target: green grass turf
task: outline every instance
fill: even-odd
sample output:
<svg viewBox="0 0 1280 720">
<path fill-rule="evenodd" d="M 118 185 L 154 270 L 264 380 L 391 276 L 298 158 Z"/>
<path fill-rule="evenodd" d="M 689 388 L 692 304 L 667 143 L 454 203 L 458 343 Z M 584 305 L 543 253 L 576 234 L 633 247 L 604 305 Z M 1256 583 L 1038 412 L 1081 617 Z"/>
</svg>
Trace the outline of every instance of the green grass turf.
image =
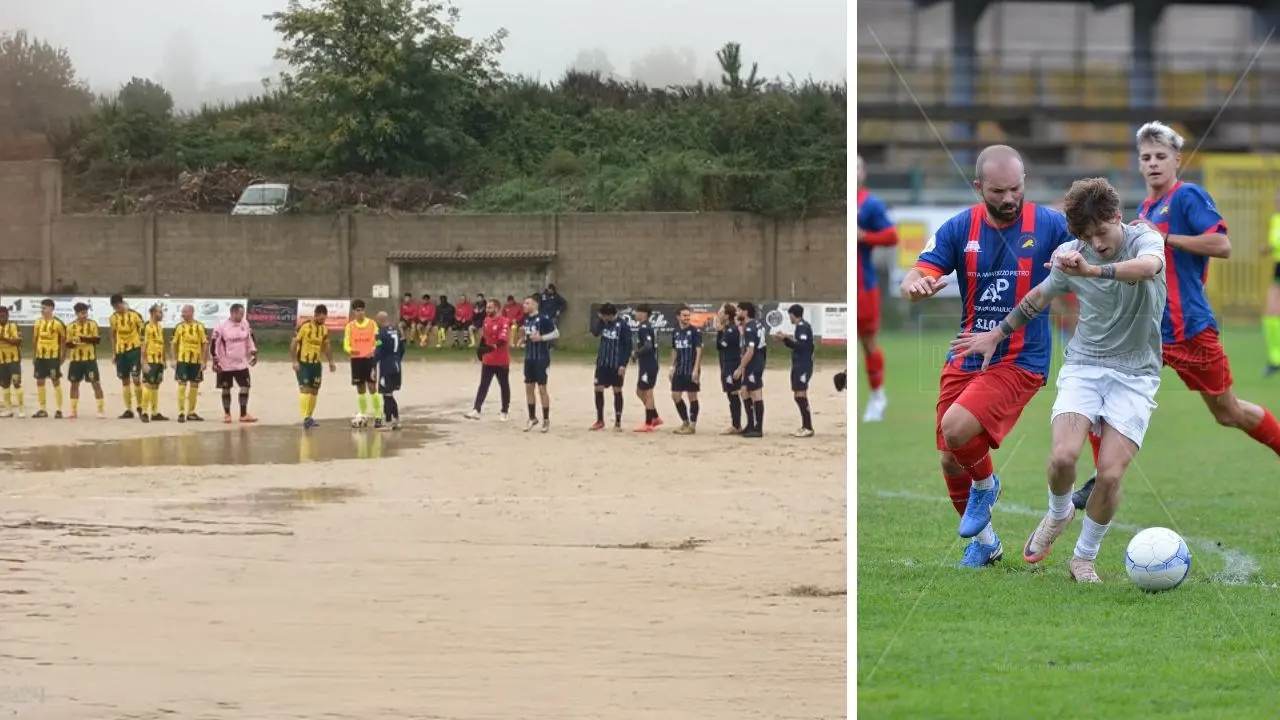
<svg viewBox="0 0 1280 720">
<path fill-rule="evenodd" d="M 934 451 L 934 417 L 939 367 L 949 336 L 884 336 L 889 406 L 884 423 L 860 426 L 857 438 L 857 653 L 858 713 L 867 718 L 1280 718 L 1280 590 L 1269 585 L 1280 580 L 1280 459 L 1241 432 L 1216 426 L 1200 399 L 1166 369 L 1149 433 L 1124 481 L 1122 505 L 1099 555 L 1100 586 L 1076 586 L 1065 568 L 1081 526 L 1077 518 L 1042 567 L 1034 569 L 1021 559 L 1021 548 L 1047 506 L 1045 468 L 1050 446 L 1049 418 L 1057 367 L 994 458 L 1004 491 L 993 520 L 1004 545 L 1005 559 L 994 568 L 964 571 L 953 567 L 963 550 Z M 1122 553 L 1137 527 L 1169 526 L 1185 536 L 1194 555 L 1190 578 L 1175 591 L 1151 595 L 1140 592 L 1125 576 Z M 1280 377 L 1264 381 L 1261 330 L 1242 326 L 1223 332 L 1239 397 L 1280 410 Z M 1087 445 L 1079 467 L 1078 487 L 1092 470 Z M 859 413 L 865 398 L 865 380 L 861 379 Z"/>
</svg>

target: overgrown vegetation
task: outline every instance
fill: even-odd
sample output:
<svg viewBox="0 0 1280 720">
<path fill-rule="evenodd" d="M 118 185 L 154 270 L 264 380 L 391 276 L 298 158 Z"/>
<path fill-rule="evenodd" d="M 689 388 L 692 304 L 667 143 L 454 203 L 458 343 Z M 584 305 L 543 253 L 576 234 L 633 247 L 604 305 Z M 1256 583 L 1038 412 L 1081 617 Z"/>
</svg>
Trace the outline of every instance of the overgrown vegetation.
<svg viewBox="0 0 1280 720">
<path fill-rule="evenodd" d="M 292 0 L 285 11 L 266 16 L 283 38 L 278 57 L 291 68 L 256 99 L 177 114 L 166 89 L 137 77 L 112 97 L 91 100 L 62 51 L 17 34 L 0 42 L 0 127 L 10 131 L 0 142 L 19 146 L 22 133 L 48 136 L 65 167 L 64 204 L 69 211 L 226 211 L 245 182 L 255 179 L 294 182 L 304 190 L 304 212 L 348 208 L 407 211 L 454 208 L 482 212 L 741 210 L 773 216 L 794 216 L 842 209 L 846 192 L 846 86 L 763 80 L 754 62 L 747 69 L 741 46 L 730 42 L 716 55 L 723 69 L 720 85 L 657 88 L 572 70 L 551 85 L 499 72 L 504 32 L 476 40 L 457 34 L 458 10 L 438 0 Z M 40 83 L 17 81 L 34 75 Z"/>
</svg>

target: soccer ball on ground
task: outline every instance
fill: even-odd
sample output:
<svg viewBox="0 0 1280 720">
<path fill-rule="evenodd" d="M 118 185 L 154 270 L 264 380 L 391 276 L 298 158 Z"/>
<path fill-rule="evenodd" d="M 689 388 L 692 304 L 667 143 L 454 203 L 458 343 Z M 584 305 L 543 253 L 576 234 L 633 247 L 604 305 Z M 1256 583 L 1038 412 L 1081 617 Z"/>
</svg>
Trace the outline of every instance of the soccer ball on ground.
<svg viewBox="0 0 1280 720">
<path fill-rule="evenodd" d="M 1139 531 L 1128 544 L 1125 554 L 1125 566 L 1130 579 L 1144 591 L 1157 592 L 1176 588 L 1187 578 L 1191 565 L 1191 554 L 1184 540 L 1175 532 L 1167 528 L 1155 527 Z"/>
<path fill-rule="evenodd" d="M 356 413 L 351 417 L 350 426 L 354 429 L 363 429 L 367 427 L 368 423 L 368 418 L 364 415 L 360 413 Z"/>
</svg>

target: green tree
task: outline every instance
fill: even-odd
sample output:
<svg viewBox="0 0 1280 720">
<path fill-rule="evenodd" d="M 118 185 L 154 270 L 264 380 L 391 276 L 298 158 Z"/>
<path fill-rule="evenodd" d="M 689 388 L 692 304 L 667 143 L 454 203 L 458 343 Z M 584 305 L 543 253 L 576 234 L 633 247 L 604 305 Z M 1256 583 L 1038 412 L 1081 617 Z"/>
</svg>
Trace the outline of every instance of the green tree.
<svg viewBox="0 0 1280 720">
<path fill-rule="evenodd" d="M 736 42 L 728 42 L 717 52 L 716 56 L 722 70 L 721 81 L 722 85 L 734 93 L 746 93 L 758 91 L 764 84 L 764 80 L 757 77 L 758 69 L 758 64 L 753 62 L 746 78 L 742 77 L 743 63 L 741 56 L 741 45 Z"/>
<path fill-rule="evenodd" d="M 309 109 L 304 124 L 305 136 L 290 139 L 295 149 L 316 160 L 322 169 L 333 172 L 375 172 L 450 175 L 464 166 L 476 143 L 462 131 L 461 116 L 486 88 L 501 78 L 497 65 L 505 30 L 478 41 L 456 33 L 459 11 L 447 2 L 404 0 L 291 0 L 284 11 L 266 15 L 285 42 L 276 55 L 291 68 L 281 76 L 283 88 Z"/>
<path fill-rule="evenodd" d="M 77 77 L 74 66 L 65 50 L 29 36 L 24 30 L 0 35 L 0 127 L 54 135 L 64 131 L 72 119 L 89 111 L 94 97 Z"/>
</svg>

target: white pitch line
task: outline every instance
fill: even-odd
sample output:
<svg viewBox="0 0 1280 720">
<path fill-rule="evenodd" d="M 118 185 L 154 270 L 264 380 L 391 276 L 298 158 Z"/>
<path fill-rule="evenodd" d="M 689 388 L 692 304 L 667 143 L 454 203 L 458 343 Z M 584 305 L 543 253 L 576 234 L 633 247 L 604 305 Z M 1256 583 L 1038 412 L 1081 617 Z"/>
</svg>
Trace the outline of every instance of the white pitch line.
<svg viewBox="0 0 1280 720">
<path fill-rule="evenodd" d="M 1260 566 L 1254 558 L 1242 551 L 1224 546 L 1212 540 L 1189 537 L 1184 537 L 1185 541 L 1196 548 L 1221 557 L 1223 561 L 1223 569 L 1210 577 L 1210 581 L 1226 585 L 1247 586 L 1256 586 L 1275 589 L 1279 586 L 1254 578 L 1260 571 Z M 950 498 L 903 491 L 878 491 L 877 496 L 888 499 L 899 499 L 929 502 L 950 502 Z M 1037 518 L 1044 516 L 1044 511 L 1001 501 L 994 508 L 998 512 Z M 1112 521 L 1111 528 L 1137 533 L 1145 528 L 1129 524 Z"/>
</svg>

